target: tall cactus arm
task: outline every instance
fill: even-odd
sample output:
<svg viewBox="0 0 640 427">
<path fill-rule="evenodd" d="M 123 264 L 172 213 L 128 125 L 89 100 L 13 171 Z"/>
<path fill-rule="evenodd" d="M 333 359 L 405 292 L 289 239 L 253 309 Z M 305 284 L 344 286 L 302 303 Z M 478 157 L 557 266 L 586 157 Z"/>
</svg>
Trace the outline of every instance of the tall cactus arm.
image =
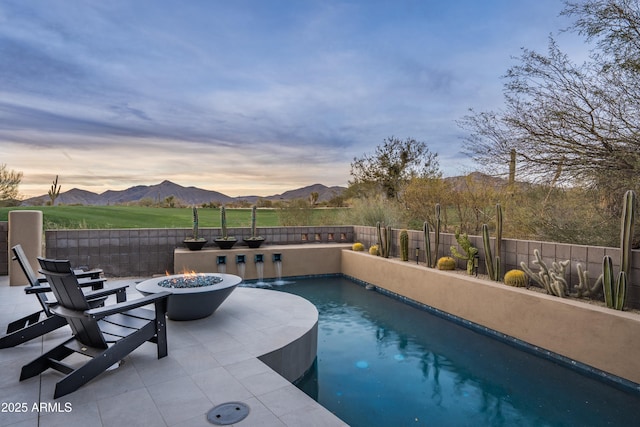
<svg viewBox="0 0 640 427">
<path fill-rule="evenodd" d="M 436 204 L 435 209 L 436 220 L 435 229 L 435 236 L 434 241 L 435 251 L 435 255 L 433 258 L 434 263 L 433 263 L 432 267 L 435 267 L 435 265 L 439 256 L 439 246 L 441 226 L 441 209 L 440 204 Z"/>
<path fill-rule="evenodd" d="M 614 304 L 614 308 L 617 310 L 623 310 L 626 298 L 627 292 L 627 277 L 625 271 L 620 271 L 616 285 Z"/>
<path fill-rule="evenodd" d="M 598 277 L 593 285 L 590 284 L 589 274 L 588 271 L 584 270 L 581 264 L 579 262 L 576 266 L 579 282 L 574 288 L 575 292 L 575 296 L 579 298 L 585 296 L 585 297 L 592 296 L 598 293 L 599 288 L 600 289 L 603 277 L 602 273 L 599 277 Z"/>
<path fill-rule="evenodd" d="M 426 264 L 428 267 L 432 267 L 433 263 L 430 238 L 429 225 L 427 221 L 426 220 L 423 224 L 423 234 L 425 249 L 425 260 Z"/>
<path fill-rule="evenodd" d="M 628 276 L 630 272 L 631 246 L 633 237 L 636 203 L 636 193 L 630 190 L 625 193 L 623 211 L 621 221 L 621 270 Z"/>
<path fill-rule="evenodd" d="M 496 230 L 495 253 L 495 279 L 493 280 L 500 281 L 501 277 L 500 259 L 502 254 L 502 250 L 501 248 L 502 244 L 503 222 L 503 211 L 501 205 L 497 203 L 496 208 Z"/>
<path fill-rule="evenodd" d="M 491 280 L 495 280 L 495 272 L 492 252 L 491 249 L 490 238 L 489 233 L 489 229 L 487 224 L 482 224 L 482 232 L 483 240 L 485 255 L 485 264 L 487 272 Z"/>
</svg>

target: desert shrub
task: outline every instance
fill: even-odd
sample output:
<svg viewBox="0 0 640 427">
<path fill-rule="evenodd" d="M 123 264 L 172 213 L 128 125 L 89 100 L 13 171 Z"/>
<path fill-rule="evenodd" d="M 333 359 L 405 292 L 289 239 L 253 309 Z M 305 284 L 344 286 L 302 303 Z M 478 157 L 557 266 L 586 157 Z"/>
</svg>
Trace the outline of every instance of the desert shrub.
<svg viewBox="0 0 640 427">
<path fill-rule="evenodd" d="M 378 222 L 397 227 L 403 225 L 403 211 L 402 207 L 397 201 L 385 199 L 380 197 L 368 197 L 370 198 L 354 199 L 351 204 L 351 208 L 343 211 L 340 221 L 345 224 L 369 226 L 375 226 Z"/>
</svg>

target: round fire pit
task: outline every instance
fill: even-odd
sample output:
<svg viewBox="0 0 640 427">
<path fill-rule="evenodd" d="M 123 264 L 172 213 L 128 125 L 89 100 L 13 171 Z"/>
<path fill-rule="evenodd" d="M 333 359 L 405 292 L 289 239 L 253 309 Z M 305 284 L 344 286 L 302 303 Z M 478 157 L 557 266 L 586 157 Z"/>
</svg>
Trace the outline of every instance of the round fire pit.
<svg viewBox="0 0 640 427">
<path fill-rule="evenodd" d="M 168 297 L 167 316 L 172 320 L 193 320 L 210 316 L 225 300 L 242 280 L 239 276 L 228 274 L 200 273 L 180 274 L 146 280 L 136 285 L 136 289 L 144 295 L 167 291 L 172 294 Z"/>
</svg>

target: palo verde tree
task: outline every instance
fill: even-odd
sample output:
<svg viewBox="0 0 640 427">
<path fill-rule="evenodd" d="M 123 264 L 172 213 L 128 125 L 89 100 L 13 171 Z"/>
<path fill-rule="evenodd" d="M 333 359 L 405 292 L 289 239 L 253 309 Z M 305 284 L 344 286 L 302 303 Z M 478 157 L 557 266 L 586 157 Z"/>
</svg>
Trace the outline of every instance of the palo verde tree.
<svg viewBox="0 0 640 427">
<path fill-rule="evenodd" d="M 412 177 L 428 177 L 435 178 L 441 176 L 436 153 L 431 152 L 426 143 L 410 138 L 403 140 L 393 137 L 386 138 L 382 145 L 377 146 L 374 154 L 366 154 L 359 158 L 355 158 L 351 164 L 351 173 L 352 179 L 349 183 L 351 187 L 363 187 L 374 188 L 381 192 L 389 199 L 397 199 L 401 189 Z"/>
<path fill-rule="evenodd" d="M 515 149 L 518 160 L 518 178 L 544 178 L 545 182 L 556 184 L 568 183 L 598 190 L 603 202 L 614 212 L 623 193 L 630 188 L 638 191 L 640 166 L 640 7 L 637 0 L 585 0 L 565 2 L 565 8 L 562 14 L 575 20 L 569 29 L 584 36 L 587 42 L 593 42 L 593 47 L 588 61 L 576 64 L 567 54 L 563 53 L 554 39 L 550 38 L 547 54 L 524 49 L 517 64 L 506 72 L 504 91 L 505 108 L 498 112 L 473 112 L 460 121 L 460 126 L 469 131 L 465 147 L 480 164 L 507 165 L 511 150 Z"/>
<path fill-rule="evenodd" d="M 7 169 L 7 164 L 0 164 L 0 201 L 8 201 L 17 199 L 18 195 L 18 188 L 22 178 L 23 173 Z"/>
</svg>

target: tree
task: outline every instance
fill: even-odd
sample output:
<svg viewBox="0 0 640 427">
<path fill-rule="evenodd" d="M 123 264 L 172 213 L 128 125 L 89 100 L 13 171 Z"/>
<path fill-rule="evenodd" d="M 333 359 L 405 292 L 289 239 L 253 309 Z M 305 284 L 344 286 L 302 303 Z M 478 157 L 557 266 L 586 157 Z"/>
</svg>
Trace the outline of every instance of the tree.
<svg viewBox="0 0 640 427">
<path fill-rule="evenodd" d="M 309 202 L 311 206 L 315 206 L 317 204 L 319 197 L 319 193 L 317 192 L 311 192 L 309 196 Z"/>
<path fill-rule="evenodd" d="M 413 229 L 421 229 L 425 220 L 433 226 L 436 223 L 435 218 L 435 205 L 439 204 L 443 206 L 448 206 L 451 202 L 451 198 L 453 190 L 449 182 L 441 178 L 412 178 L 404 188 L 402 195 L 402 202 L 405 209 L 410 215 L 407 226 Z M 443 219 L 446 215 L 446 207 L 443 212 L 442 223 L 443 230 L 447 229 L 447 221 Z"/>
<path fill-rule="evenodd" d="M 640 10 L 636 0 L 586 0 L 582 2 L 567 2 L 563 14 L 577 19 L 569 29 L 587 37 L 587 41 L 597 41 L 589 60 L 578 65 L 561 51 L 554 39 L 550 38 L 547 55 L 524 49 L 517 65 L 507 71 L 504 90 L 505 106 L 504 111 L 472 113 L 461 120 L 460 125 L 471 132 L 466 139 L 465 148 L 479 163 L 505 166 L 512 148 L 517 152 L 519 178 L 525 177 L 530 180 L 542 179 L 560 185 L 566 183 L 600 190 L 608 207 L 617 209 L 622 193 L 628 189 L 638 189 L 638 174 L 640 167 Z"/>
<path fill-rule="evenodd" d="M 397 199 L 402 186 L 413 177 L 436 178 L 441 176 L 437 159 L 437 154 L 430 151 L 426 143 L 410 138 L 403 140 L 393 137 L 385 139 L 382 146 L 377 146 L 374 154 L 366 154 L 360 158 L 355 158 L 351 164 L 351 175 L 353 180 L 348 183 L 353 187 L 376 188 L 382 192 L 390 199 Z"/>
<path fill-rule="evenodd" d="M 22 178 L 23 174 L 22 172 L 17 172 L 13 170 L 8 170 L 6 164 L 0 164 L 0 200 L 6 201 L 7 200 L 17 199 L 18 195 L 18 188 Z"/>
</svg>

